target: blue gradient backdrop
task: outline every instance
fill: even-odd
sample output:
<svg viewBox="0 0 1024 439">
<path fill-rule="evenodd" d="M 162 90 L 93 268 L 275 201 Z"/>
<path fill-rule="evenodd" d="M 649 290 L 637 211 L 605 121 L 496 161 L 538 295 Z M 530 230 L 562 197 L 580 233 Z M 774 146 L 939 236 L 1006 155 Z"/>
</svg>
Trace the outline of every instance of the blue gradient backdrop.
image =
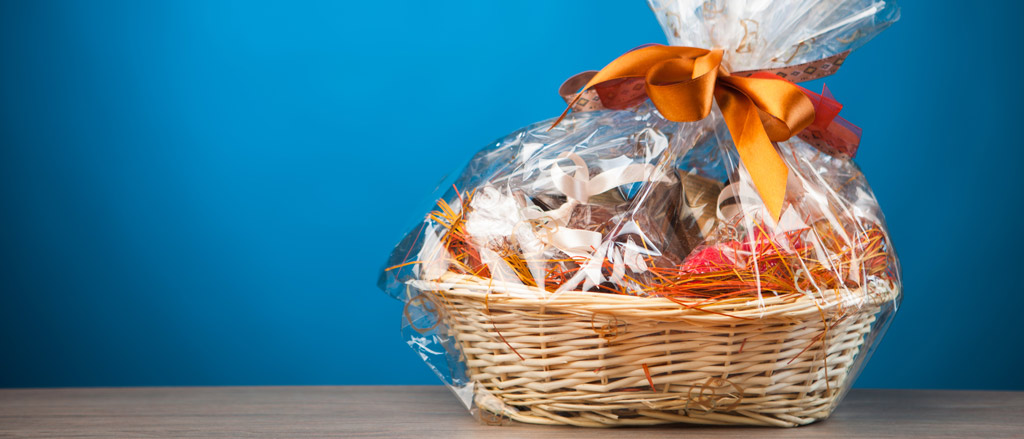
<svg viewBox="0 0 1024 439">
<path fill-rule="evenodd" d="M 0 2 L 0 387 L 282 384 L 436 384 L 436 379 L 399 337 L 401 305 L 376 289 L 375 279 L 389 249 L 430 205 L 429 194 L 440 177 L 488 142 L 529 123 L 557 115 L 564 108 L 554 89 L 569 74 L 600 66 L 629 48 L 665 39 L 642 1 L 418 2 L 183 1 Z M 906 1 L 901 21 L 852 56 L 828 85 L 846 106 L 843 114 L 865 130 L 859 160 L 885 211 L 904 265 L 905 305 L 857 385 L 863 387 L 1024 389 L 1022 374 L 1022 183 L 1021 99 L 1022 2 L 968 8 L 962 2 Z"/>
</svg>

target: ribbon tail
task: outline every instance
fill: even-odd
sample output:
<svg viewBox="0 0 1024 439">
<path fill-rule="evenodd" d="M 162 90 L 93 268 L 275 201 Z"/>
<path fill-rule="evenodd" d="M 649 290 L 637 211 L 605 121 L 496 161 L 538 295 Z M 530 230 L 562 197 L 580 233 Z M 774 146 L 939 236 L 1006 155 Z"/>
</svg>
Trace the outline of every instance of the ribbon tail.
<svg viewBox="0 0 1024 439">
<path fill-rule="evenodd" d="M 569 112 L 577 102 L 583 94 L 583 92 L 580 92 L 569 102 L 567 107 L 556 120 L 548 129 L 547 131 L 551 131 L 553 129 L 567 116 Z"/>
<path fill-rule="evenodd" d="M 788 169 L 774 147 L 766 131 L 756 106 L 752 100 L 741 92 L 723 87 L 716 87 L 715 96 L 743 164 L 751 175 L 754 185 L 767 209 L 774 220 L 779 221 L 785 197 Z"/>
</svg>

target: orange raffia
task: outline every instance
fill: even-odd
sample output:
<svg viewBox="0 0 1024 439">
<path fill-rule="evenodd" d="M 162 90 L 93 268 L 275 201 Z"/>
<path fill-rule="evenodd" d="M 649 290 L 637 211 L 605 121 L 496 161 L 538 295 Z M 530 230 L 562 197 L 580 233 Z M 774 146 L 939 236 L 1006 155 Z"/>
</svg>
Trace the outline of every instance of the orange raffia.
<svg viewBox="0 0 1024 439">
<path fill-rule="evenodd" d="M 744 253 L 749 253 L 741 263 L 709 263 L 698 272 L 686 271 L 683 266 L 656 266 L 650 257 L 645 260 L 649 268 L 649 275 L 639 278 L 626 274 L 620 286 L 607 283 L 595 286 L 597 290 L 612 294 L 644 295 L 665 297 L 685 307 L 710 312 L 705 306 L 732 302 L 741 302 L 770 291 L 783 298 L 795 298 L 809 291 L 822 292 L 833 289 L 838 296 L 844 290 L 863 286 L 850 279 L 859 279 L 862 284 L 869 275 L 890 280 L 886 236 L 878 225 L 868 225 L 852 235 L 852 240 L 830 227 L 803 229 L 785 233 L 781 239 L 790 245 L 785 249 L 769 237 L 763 226 L 755 225 L 754 235 L 758 237 Z M 457 211 L 443 199 L 438 201 L 438 209 L 430 213 L 429 218 L 446 229 L 441 241 L 450 255 L 452 271 L 488 278 L 490 273 L 465 229 L 465 215 L 474 194 L 456 191 L 461 207 Z M 556 290 L 580 271 L 580 262 L 568 257 L 538 261 L 527 260 L 510 240 L 491 249 L 500 255 L 524 285 L 537 287 L 537 281 L 530 269 L 531 263 L 542 263 L 545 268 L 543 287 L 550 292 Z M 827 260 L 817 260 L 812 239 L 826 247 Z M 613 263 L 606 258 L 602 262 L 602 270 L 607 274 L 613 270 Z M 851 270 L 860 271 L 853 276 Z"/>
<path fill-rule="evenodd" d="M 641 365 L 649 385 L 652 391 L 657 392 L 648 366 L 646 363 L 642 363 Z"/>
<path fill-rule="evenodd" d="M 465 274 L 470 274 L 486 278 L 491 276 L 486 266 L 481 260 L 475 245 L 471 242 L 468 235 L 465 231 L 465 218 L 466 206 L 473 195 L 472 192 L 465 197 L 455 189 L 460 201 L 461 207 L 457 213 L 443 198 L 438 201 L 438 210 L 432 211 L 427 217 L 447 230 L 442 239 L 443 246 L 451 253 L 454 269 L 458 272 Z"/>
</svg>

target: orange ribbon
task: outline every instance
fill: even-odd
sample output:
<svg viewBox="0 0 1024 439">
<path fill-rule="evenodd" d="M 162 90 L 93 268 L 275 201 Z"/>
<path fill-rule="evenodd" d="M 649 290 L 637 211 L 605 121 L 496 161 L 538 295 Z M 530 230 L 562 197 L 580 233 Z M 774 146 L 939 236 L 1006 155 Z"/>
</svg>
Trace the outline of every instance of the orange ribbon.
<svg viewBox="0 0 1024 439">
<path fill-rule="evenodd" d="M 788 170 L 772 143 L 789 139 L 815 121 L 814 105 L 795 84 L 780 80 L 732 76 L 721 66 L 722 51 L 688 47 L 651 45 L 628 52 L 610 63 L 601 70 L 584 86 L 583 91 L 610 81 L 628 81 L 642 78 L 646 95 L 666 119 L 679 122 L 693 122 L 704 118 L 710 113 L 713 101 L 717 102 L 744 165 L 770 214 L 777 220 L 781 215 L 785 194 Z M 581 92 L 551 127 L 557 126 L 583 93 Z"/>
</svg>

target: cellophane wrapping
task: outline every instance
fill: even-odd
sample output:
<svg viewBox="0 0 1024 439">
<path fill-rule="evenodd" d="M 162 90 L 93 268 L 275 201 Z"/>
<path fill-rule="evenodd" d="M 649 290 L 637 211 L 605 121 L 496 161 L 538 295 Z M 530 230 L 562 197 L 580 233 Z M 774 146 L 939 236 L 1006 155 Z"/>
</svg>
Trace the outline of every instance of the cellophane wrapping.
<svg viewBox="0 0 1024 439">
<path fill-rule="evenodd" d="M 863 174 L 849 156 L 827 153 L 796 137 L 775 145 L 789 170 L 784 208 L 778 220 L 768 213 L 744 167 L 717 107 L 703 121 L 681 123 L 665 120 L 649 101 L 631 109 L 574 112 L 552 129 L 553 120 L 541 121 L 510 134 L 479 151 L 437 201 L 436 205 L 395 248 L 380 278 L 381 289 L 405 303 L 402 321 L 405 340 L 472 412 L 487 423 L 506 418 L 524 408 L 492 395 L 491 373 L 467 362 L 466 346 L 454 332 L 451 307 L 440 292 L 470 277 L 489 287 L 488 293 L 545 303 L 567 294 L 589 293 L 671 300 L 687 310 L 738 300 L 753 310 L 740 315 L 715 315 L 745 323 L 772 314 L 765 304 L 799 298 L 821 309 L 824 333 L 848 315 L 870 306 L 874 317 L 844 371 L 845 377 L 831 392 L 846 392 L 884 331 L 901 299 L 900 267 L 881 210 Z M 893 2 L 857 0 L 789 0 L 725 1 L 650 0 L 650 4 L 672 45 L 726 49 L 723 64 L 731 71 L 773 68 L 821 59 L 858 47 L 899 18 Z M 643 355 L 634 355 L 617 369 L 637 380 L 639 390 L 661 391 Z M 754 388 L 716 369 L 693 368 L 690 379 L 698 387 L 708 379 Z M 529 349 L 517 350 L 512 335 L 493 325 L 503 341 L 494 354 L 513 355 L 525 365 L 531 361 Z M 593 337 L 597 348 L 618 342 L 596 327 Z M 610 410 L 609 418 L 630 419 L 630 410 Z M 808 347 L 821 340 L 821 333 L 803 334 Z M 771 372 L 757 378 L 767 380 L 761 396 L 770 397 Z M 569 381 L 564 387 L 546 392 L 581 392 Z M 695 406 L 685 404 L 674 409 L 683 417 Z M 550 379 L 540 372 L 524 381 Z M 568 411 L 552 419 L 576 419 Z M 732 352 L 741 355 L 744 346 L 732 346 Z M 799 357 L 800 344 L 788 355 Z M 766 363 L 786 360 L 765 358 Z"/>
</svg>

